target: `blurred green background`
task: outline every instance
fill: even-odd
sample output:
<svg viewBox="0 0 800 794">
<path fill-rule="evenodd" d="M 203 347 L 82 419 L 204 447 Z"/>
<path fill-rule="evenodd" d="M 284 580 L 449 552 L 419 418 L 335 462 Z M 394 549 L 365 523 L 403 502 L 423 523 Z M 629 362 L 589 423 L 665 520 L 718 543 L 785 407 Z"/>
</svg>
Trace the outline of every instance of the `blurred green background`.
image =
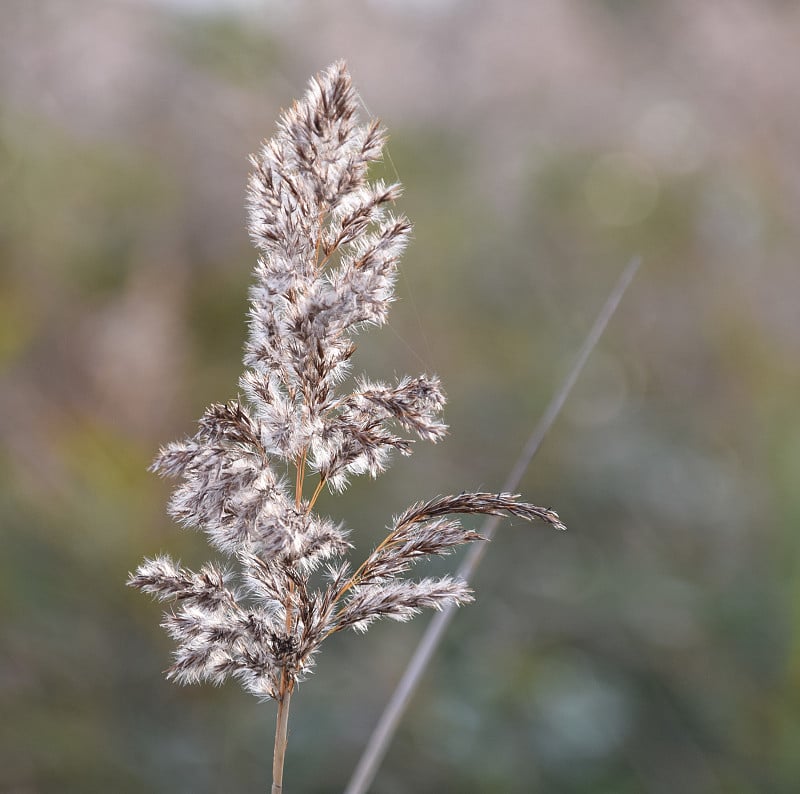
<svg viewBox="0 0 800 794">
<path fill-rule="evenodd" d="M 361 554 L 380 539 L 386 522 L 413 500 L 467 488 L 498 488 L 626 260 L 638 252 L 645 264 L 520 489 L 527 498 L 557 508 L 571 530 L 559 534 L 515 524 L 500 531 L 476 580 L 477 602 L 459 613 L 376 780 L 373 792 L 543 792 L 554 793 L 793 792 L 800 789 L 800 282 L 798 220 L 800 205 L 800 4 L 785 0 L 632 0 L 285 2 L 2 0 L 0 14 L 0 786 L 2 792 L 265 792 L 271 767 L 274 704 L 259 704 L 236 688 L 178 688 L 162 679 L 172 646 L 159 627 L 160 608 L 123 584 L 141 558 L 163 550 L 194 564 L 208 554 L 201 536 L 177 530 L 164 513 L 170 486 L 145 471 L 159 445 L 190 433 L 206 404 L 235 396 L 245 329 L 246 291 L 255 257 L 243 228 L 247 158 L 317 69 L 345 57 L 365 103 L 390 129 L 389 160 L 378 170 L 406 185 L 400 207 L 415 223 L 415 240 L 405 258 L 390 326 L 361 336 L 356 366 L 376 378 L 435 370 L 448 388 L 450 435 L 440 446 L 422 445 L 377 482 L 360 480 L 341 498 L 324 497 L 320 509 L 347 521 Z M 428 617 L 410 624 L 378 624 L 366 637 L 332 637 L 293 702 L 286 776 L 288 792 L 340 792 Z"/>
</svg>

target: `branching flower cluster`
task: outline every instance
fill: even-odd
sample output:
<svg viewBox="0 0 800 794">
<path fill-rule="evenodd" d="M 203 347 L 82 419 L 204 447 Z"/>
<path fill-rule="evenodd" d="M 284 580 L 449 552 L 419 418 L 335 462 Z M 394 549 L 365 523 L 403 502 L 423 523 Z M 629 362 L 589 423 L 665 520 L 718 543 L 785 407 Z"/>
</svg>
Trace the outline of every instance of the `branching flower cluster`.
<svg viewBox="0 0 800 794">
<path fill-rule="evenodd" d="M 425 374 L 390 384 L 348 378 L 356 333 L 366 325 L 382 325 L 386 320 L 398 265 L 412 229 L 407 219 L 389 211 L 401 191 L 400 185 L 367 181 L 367 167 L 381 155 L 386 133 L 378 123 L 358 124 L 356 96 L 344 63 L 337 63 L 313 79 L 304 98 L 283 115 L 276 134 L 253 158 L 248 194 L 249 230 L 259 256 L 250 297 L 249 328 L 240 387 L 244 399 L 208 407 L 194 437 L 163 447 L 152 469 L 181 480 L 170 501 L 169 512 L 181 525 L 205 531 L 211 545 L 228 558 L 228 568 L 209 563 L 195 573 L 164 555 L 143 562 L 128 583 L 162 600 L 176 602 L 163 624 L 178 646 L 168 677 L 182 683 L 238 679 L 249 693 L 283 702 L 328 636 L 347 627 L 362 631 L 377 617 L 405 620 L 424 608 L 466 603 L 472 598 L 465 583 L 450 577 L 409 580 L 404 575 L 419 558 L 444 554 L 480 536 L 452 517 L 459 514 L 508 514 L 562 528 L 555 512 L 523 503 L 510 494 L 464 493 L 417 503 L 395 518 L 384 541 L 355 569 L 344 559 L 349 547 L 346 529 L 313 511 L 321 490 L 341 491 L 353 475 L 382 473 L 394 451 L 409 455 L 413 436 L 436 442 L 447 432 L 440 416 L 445 400 L 438 378 Z"/>
</svg>

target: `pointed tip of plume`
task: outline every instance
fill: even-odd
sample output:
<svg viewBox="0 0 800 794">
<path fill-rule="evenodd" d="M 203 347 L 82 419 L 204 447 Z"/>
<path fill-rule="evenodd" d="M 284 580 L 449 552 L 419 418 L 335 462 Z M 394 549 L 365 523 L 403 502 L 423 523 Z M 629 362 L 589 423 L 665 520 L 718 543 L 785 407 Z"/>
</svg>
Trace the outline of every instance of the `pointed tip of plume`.
<svg viewBox="0 0 800 794">
<path fill-rule="evenodd" d="M 351 77 L 348 65 L 345 59 L 337 59 L 329 65 L 320 70 L 316 75 L 311 78 L 310 85 L 318 85 L 335 95 L 353 90 Z"/>
</svg>

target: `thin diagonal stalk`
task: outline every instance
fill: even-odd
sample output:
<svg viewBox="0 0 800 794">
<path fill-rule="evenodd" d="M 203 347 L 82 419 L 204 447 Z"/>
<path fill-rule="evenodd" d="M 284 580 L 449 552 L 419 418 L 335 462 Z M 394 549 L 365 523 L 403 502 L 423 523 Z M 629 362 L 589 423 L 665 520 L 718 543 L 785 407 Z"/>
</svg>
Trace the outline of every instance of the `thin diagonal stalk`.
<svg viewBox="0 0 800 794">
<path fill-rule="evenodd" d="M 423 674 L 455 612 L 452 606 L 434 615 L 404 673 L 375 728 L 346 789 L 344 794 L 365 794 L 374 777 Z M 628 264 L 620 276 L 585 339 L 568 374 L 558 388 L 533 431 L 503 486 L 503 491 L 514 492 L 563 407 L 568 396 L 619 304 L 641 263 L 640 257 L 635 257 Z M 458 576 L 468 582 L 472 578 L 486 551 L 487 543 L 473 544 L 458 571 Z M 499 524 L 499 517 L 492 516 L 485 521 L 479 533 L 490 540 Z"/>
</svg>

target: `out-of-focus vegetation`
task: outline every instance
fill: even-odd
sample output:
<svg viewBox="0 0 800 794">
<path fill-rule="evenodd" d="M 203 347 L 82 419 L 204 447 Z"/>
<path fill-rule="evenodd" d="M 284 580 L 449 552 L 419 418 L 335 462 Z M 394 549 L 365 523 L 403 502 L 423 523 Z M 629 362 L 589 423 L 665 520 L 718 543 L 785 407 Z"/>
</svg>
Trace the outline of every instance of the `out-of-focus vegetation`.
<svg viewBox="0 0 800 794">
<path fill-rule="evenodd" d="M 158 445 L 189 432 L 205 405 L 236 393 L 252 252 L 242 226 L 246 157 L 315 70 L 344 56 L 371 112 L 383 117 L 392 134 L 385 176 L 405 182 L 402 210 L 417 224 L 390 327 L 364 336 L 356 364 L 376 377 L 426 368 L 440 373 L 449 394 L 450 438 L 322 506 L 351 525 L 360 548 L 376 543 L 387 520 L 411 501 L 464 486 L 497 488 L 626 259 L 639 252 L 646 263 L 521 490 L 533 500 L 555 505 L 571 529 L 566 535 L 512 525 L 498 535 L 475 584 L 479 600 L 460 613 L 376 781 L 374 792 L 791 792 L 800 780 L 800 239 L 800 72 L 797 68 L 798 5 L 774 0 L 613 2 L 245 3 L 12 1 L 0 4 L 0 450 L 0 790 L 11 792 L 237 792 L 265 790 L 270 766 L 274 705 L 259 705 L 234 688 L 176 688 L 159 677 L 171 651 L 155 605 L 123 586 L 128 569 L 162 549 L 193 563 L 207 554 L 202 538 L 178 531 L 163 513 L 169 486 L 145 472 Z M 379 626 L 366 637 L 335 637 L 294 701 L 286 776 L 291 792 L 340 791 L 424 623 L 413 624 Z"/>
</svg>

